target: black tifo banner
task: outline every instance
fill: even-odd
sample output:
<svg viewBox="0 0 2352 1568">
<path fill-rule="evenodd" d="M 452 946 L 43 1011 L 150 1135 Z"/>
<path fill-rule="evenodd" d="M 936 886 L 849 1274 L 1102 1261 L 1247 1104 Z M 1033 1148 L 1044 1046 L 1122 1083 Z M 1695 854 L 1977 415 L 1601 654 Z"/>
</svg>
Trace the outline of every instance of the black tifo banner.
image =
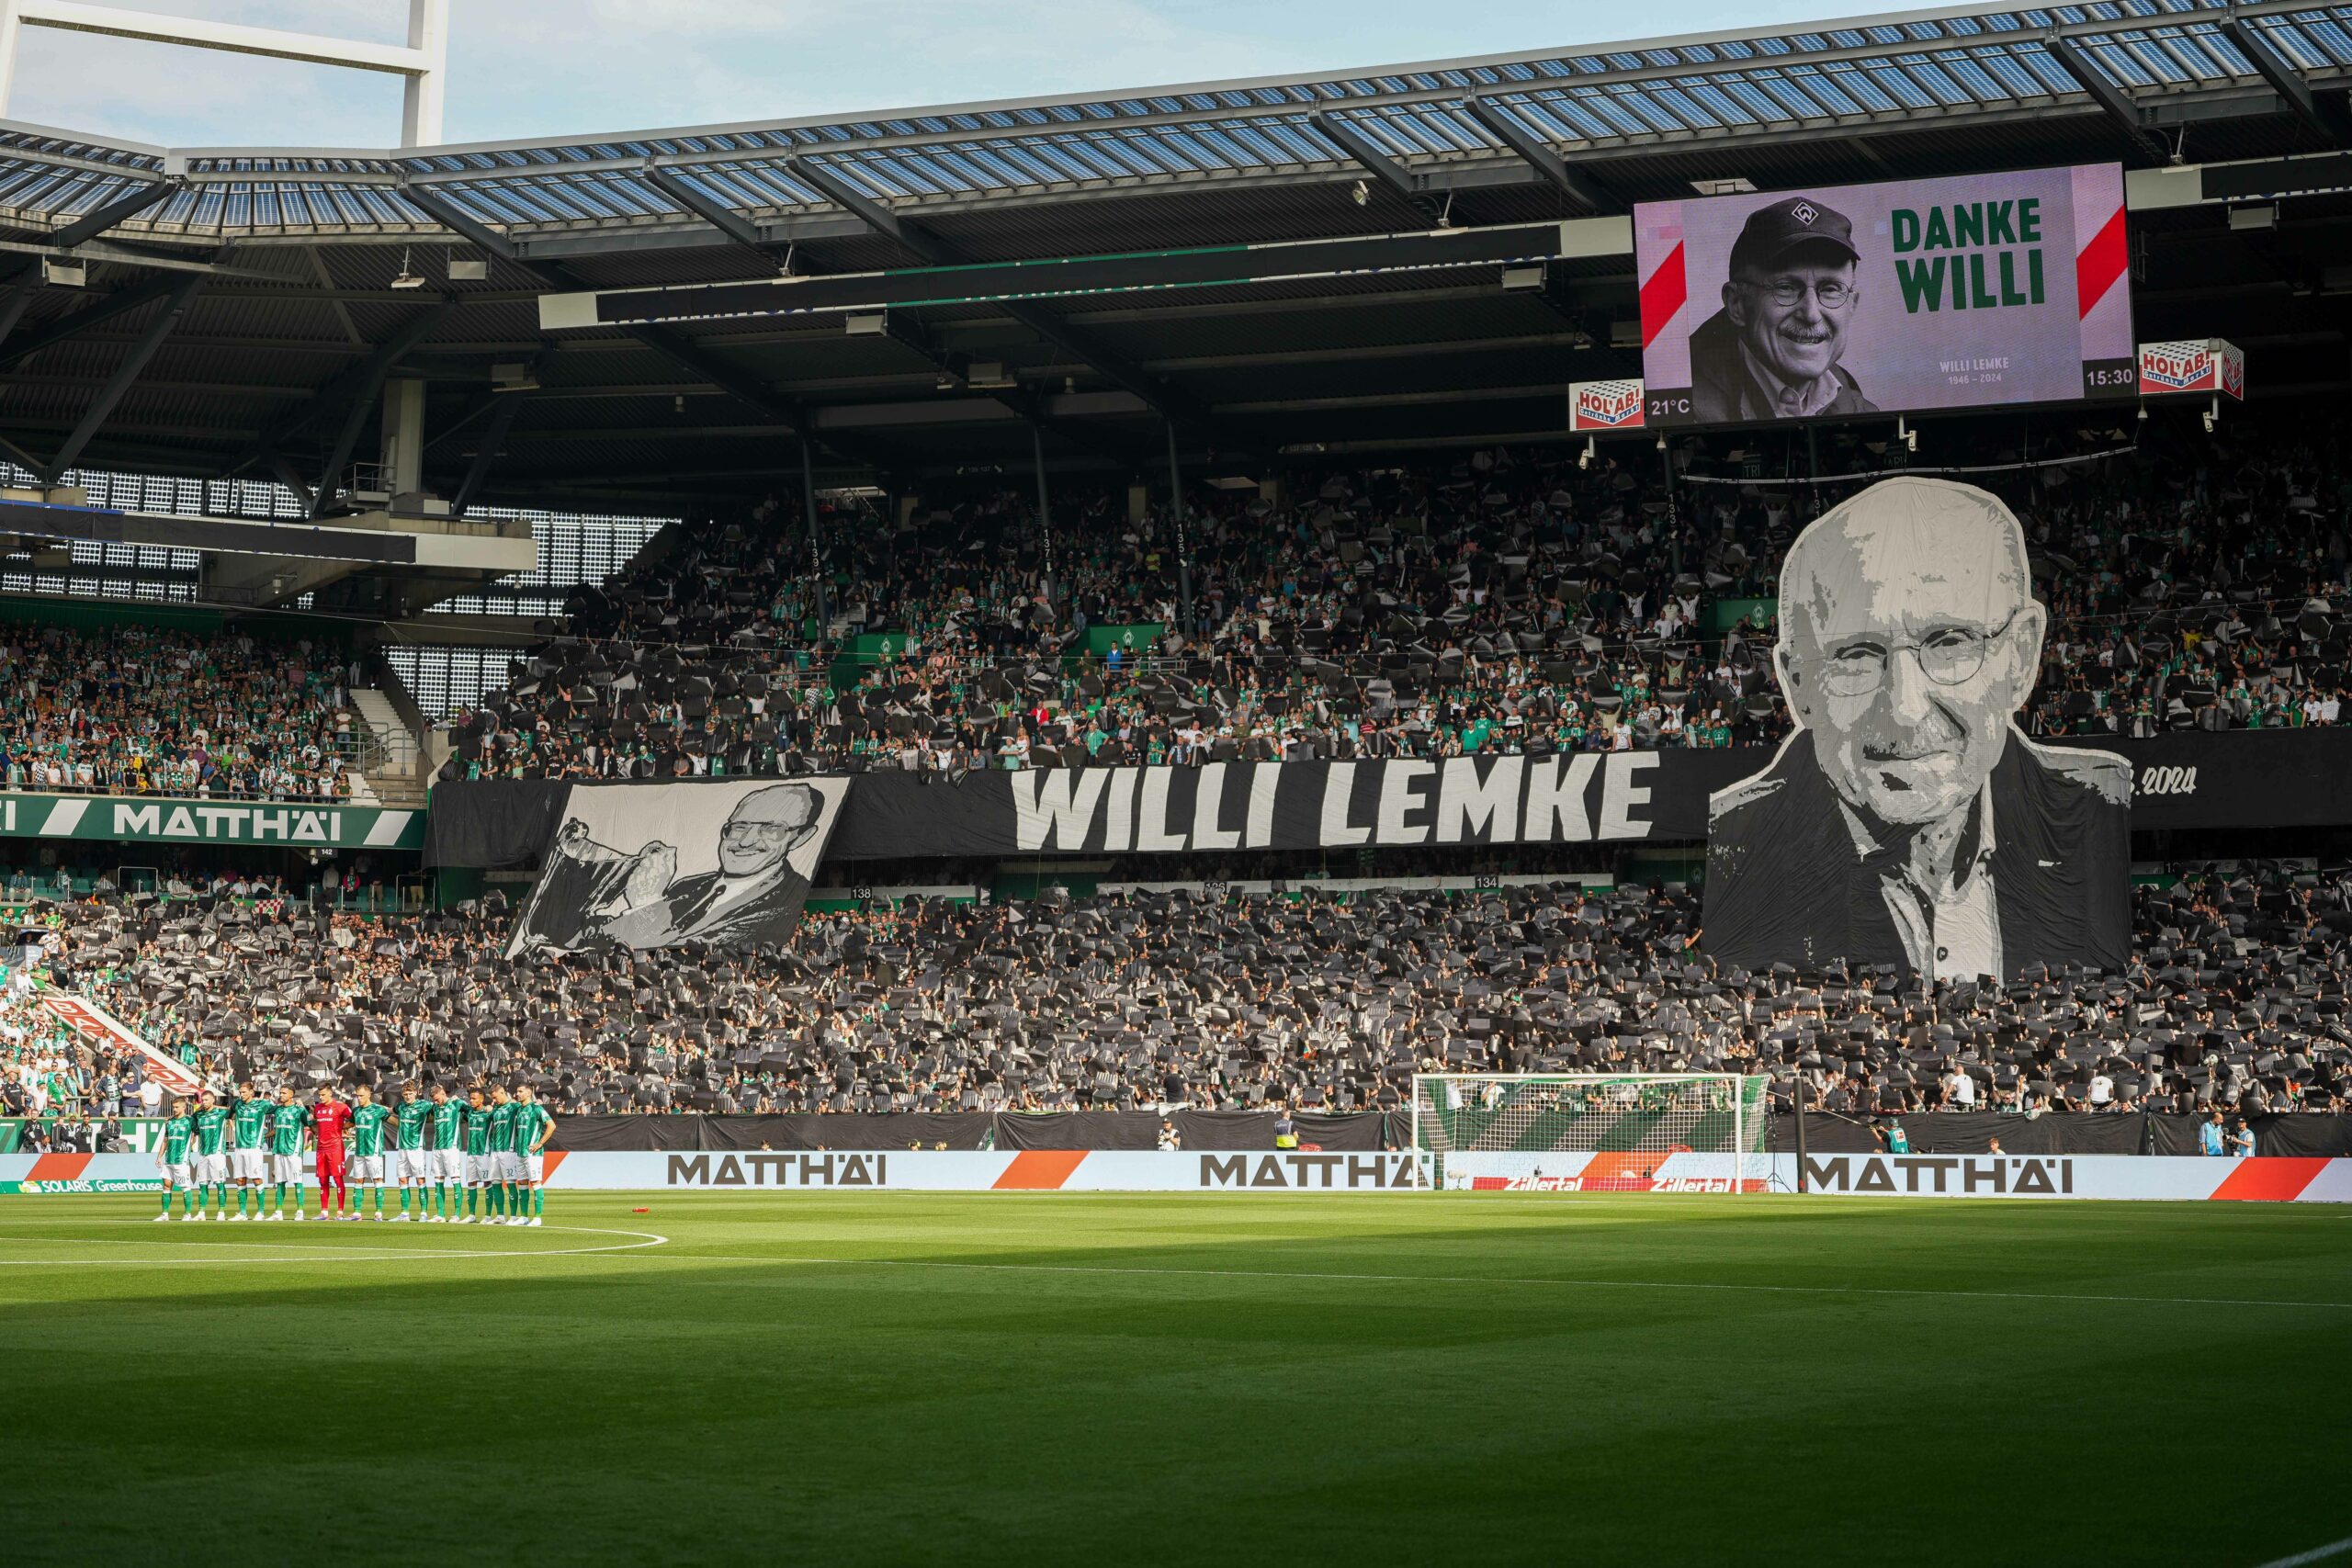
<svg viewBox="0 0 2352 1568">
<path fill-rule="evenodd" d="M 1411 761 L 1214 764 L 1194 768 L 1084 768 L 970 773 L 959 783 L 893 771 L 855 774 L 824 853 L 826 862 L 981 855 L 1143 853 L 1521 842 L 1705 840 L 1710 795 L 1764 768 L 1773 754 L 1768 748 Z M 2179 732 L 2141 741 L 2102 738 L 2046 742 L 2121 753 L 2132 765 L 2132 830 L 2352 824 L 2352 727 L 2266 731 Z M 427 865 L 492 868 L 539 863 L 564 818 L 569 781 L 440 783 L 431 790 L 425 857 Z M 636 784 L 638 790 L 741 788 L 743 781 Z"/>
</svg>

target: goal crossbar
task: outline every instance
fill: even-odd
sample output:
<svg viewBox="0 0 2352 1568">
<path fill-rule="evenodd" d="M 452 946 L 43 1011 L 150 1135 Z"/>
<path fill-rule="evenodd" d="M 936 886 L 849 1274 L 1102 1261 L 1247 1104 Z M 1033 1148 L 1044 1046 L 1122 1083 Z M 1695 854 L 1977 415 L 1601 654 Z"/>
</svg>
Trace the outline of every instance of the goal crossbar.
<svg viewBox="0 0 2352 1568">
<path fill-rule="evenodd" d="M 1411 1115 L 1412 1143 L 1429 1186 L 1547 1190 L 1755 1190 L 1765 1166 L 1765 1077 L 1726 1073 L 1530 1074 L 1463 1073 L 1415 1075 Z"/>
</svg>

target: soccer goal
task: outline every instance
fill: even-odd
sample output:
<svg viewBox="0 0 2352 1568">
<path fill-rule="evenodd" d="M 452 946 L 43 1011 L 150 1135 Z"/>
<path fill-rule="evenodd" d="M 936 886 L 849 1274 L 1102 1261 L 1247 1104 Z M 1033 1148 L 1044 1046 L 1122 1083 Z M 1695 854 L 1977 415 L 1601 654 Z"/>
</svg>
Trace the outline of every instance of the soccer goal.
<svg viewBox="0 0 2352 1568">
<path fill-rule="evenodd" d="M 1761 1190 L 1768 1171 L 1765 1077 L 1730 1074 L 1527 1075 L 1445 1074 L 1415 1076 L 1411 1130 L 1424 1180 L 1432 1188 L 1580 1191 L 1743 1191 Z"/>
</svg>

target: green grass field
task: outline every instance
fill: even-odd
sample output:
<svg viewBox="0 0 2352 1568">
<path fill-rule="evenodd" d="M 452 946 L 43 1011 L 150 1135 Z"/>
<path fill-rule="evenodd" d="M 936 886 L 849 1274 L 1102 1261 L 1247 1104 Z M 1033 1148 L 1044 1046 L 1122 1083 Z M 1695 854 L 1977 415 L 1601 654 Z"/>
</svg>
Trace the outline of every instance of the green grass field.
<svg viewBox="0 0 2352 1568">
<path fill-rule="evenodd" d="M 393 1225 L 151 1226 L 152 1199 L 0 1199 L 0 1562 L 402 1563 L 725 1561 L 2001 1563 L 2264 1563 L 2352 1535 L 2352 1429 L 2341 1403 L 2352 1325 L 2352 1214 L 2331 1207 L 1635 1196 L 629 1195 L 555 1192 L 542 1231 Z"/>
</svg>

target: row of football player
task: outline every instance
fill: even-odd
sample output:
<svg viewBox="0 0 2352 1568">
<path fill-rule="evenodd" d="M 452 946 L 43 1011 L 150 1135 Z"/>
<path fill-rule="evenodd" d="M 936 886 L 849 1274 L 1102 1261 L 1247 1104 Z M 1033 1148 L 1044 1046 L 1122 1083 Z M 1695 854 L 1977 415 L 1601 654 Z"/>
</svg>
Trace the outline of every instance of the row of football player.
<svg viewBox="0 0 2352 1568">
<path fill-rule="evenodd" d="M 428 1100 L 411 1082 L 396 1105 L 382 1105 L 364 1085 L 347 1104 L 332 1084 L 320 1086 L 314 1105 L 301 1105 L 290 1086 L 280 1087 L 275 1100 L 262 1099 L 249 1080 L 228 1105 L 206 1089 L 195 1100 L 175 1096 L 156 1155 L 164 1180 L 157 1223 L 169 1222 L 174 1195 L 180 1197 L 186 1221 L 204 1222 L 209 1201 L 218 1221 L 284 1221 L 290 1187 L 293 1220 L 304 1221 L 304 1156 L 308 1152 L 319 1189 L 322 1219 L 356 1222 L 368 1217 L 368 1199 L 372 1190 L 374 1221 L 540 1225 L 544 1218 L 544 1152 L 556 1123 L 529 1086 L 474 1088 L 459 1101 L 436 1083 Z M 398 1191 L 398 1213 L 387 1215 L 386 1187 Z"/>
</svg>

